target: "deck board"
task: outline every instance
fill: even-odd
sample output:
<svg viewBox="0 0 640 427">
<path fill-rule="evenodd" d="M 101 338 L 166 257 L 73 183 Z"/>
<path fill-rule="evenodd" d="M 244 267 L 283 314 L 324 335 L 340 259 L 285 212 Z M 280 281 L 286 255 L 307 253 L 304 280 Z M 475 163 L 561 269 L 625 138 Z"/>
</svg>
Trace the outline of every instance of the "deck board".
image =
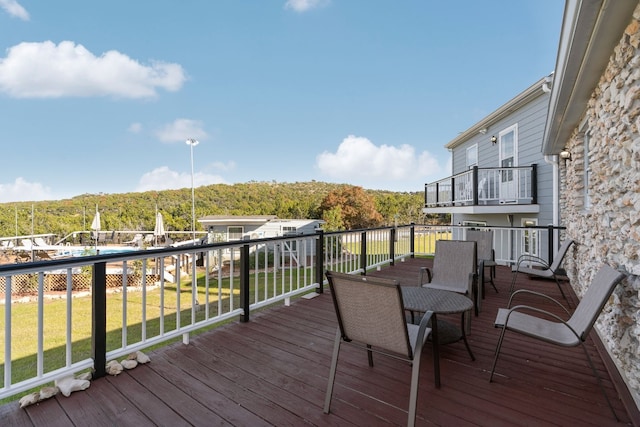
<svg viewBox="0 0 640 427">
<path fill-rule="evenodd" d="M 193 337 L 189 345 L 174 343 L 148 353 L 152 362 L 116 376 L 94 380 L 90 388 L 66 398 L 61 395 L 22 410 L 15 401 L 0 407 L 0 425 L 33 426 L 100 425 L 139 426 L 155 425 L 236 426 L 368 426 L 405 424 L 411 369 L 409 364 L 377 355 L 374 368 L 369 368 L 364 351 L 347 346 L 341 353 L 330 415 L 324 414 L 322 410 L 336 326 L 336 320 L 329 291 L 313 299 L 296 299 L 291 305 L 268 308 L 254 314 L 248 323 L 234 322 Z M 637 424 L 637 409 L 627 412 L 615 389 L 618 380 L 611 377 L 591 338 L 588 342 L 589 351 L 603 379 L 606 390 L 621 421 L 615 422 L 580 348 L 557 348 L 514 334 L 507 334 L 493 384 L 488 379 L 499 331 L 492 326 L 497 309 L 506 305 L 511 275 L 509 268 L 498 266 L 496 282 L 499 294 L 488 285 L 480 314 L 472 319 L 469 341 L 477 360 L 471 360 L 462 342 L 441 346 L 441 389 L 434 387 L 432 356 L 429 347 L 423 353 L 417 425 L 493 426 L 544 425 L 619 426 Z M 430 265 L 430 260 L 408 260 L 369 274 L 397 278 L 404 284 L 415 284 L 420 265 Z M 561 297 L 555 283 L 519 275 L 518 286 L 537 289 L 557 298 Z M 567 292 L 575 305 L 577 301 L 573 293 Z"/>
</svg>

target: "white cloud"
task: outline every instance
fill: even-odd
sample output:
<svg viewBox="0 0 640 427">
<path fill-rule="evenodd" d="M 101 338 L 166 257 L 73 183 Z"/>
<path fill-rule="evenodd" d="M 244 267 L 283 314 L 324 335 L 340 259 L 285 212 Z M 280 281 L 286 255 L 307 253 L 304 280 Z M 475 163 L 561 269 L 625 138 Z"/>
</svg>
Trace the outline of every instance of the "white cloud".
<svg viewBox="0 0 640 427">
<path fill-rule="evenodd" d="M 198 140 L 204 139 L 207 137 L 207 133 L 202 129 L 203 125 L 201 121 L 186 119 L 177 119 L 173 122 L 166 125 L 161 129 L 156 132 L 156 136 L 163 142 L 171 143 L 180 141 L 183 142 L 190 138 Z"/>
<path fill-rule="evenodd" d="M 97 57 L 82 45 L 69 41 L 63 41 L 57 45 L 51 41 L 39 42 L 24 42 L 9 48 L 5 58 L 0 58 L 0 90 L 16 98 L 47 98 L 109 96 L 127 98 L 146 98 L 156 96 L 159 88 L 169 91 L 178 91 L 186 80 L 184 69 L 178 64 L 159 62 L 153 62 L 149 65 L 144 65 L 122 53 L 111 50 Z"/>
<path fill-rule="evenodd" d="M 24 21 L 29 21 L 30 17 L 29 14 L 24 7 L 20 5 L 17 1 L 13 0 L 0 0 L 0 7 L 4 10 L 10 15 L 18 18 Z"/>
<path fill-rule="evenodd" d="M 155 190 L 179 189 L 184 188 L 191 188 L 191 174 L 187 172 L 178 172 L 170 170 L 167 166 L 162 166 L 144 174 L 141 178 L 135 190 L 137 192 L 141 192 Z M 226 183 L 222 177 L 201 172 L 196 172 L 194 175 L 194 186 L 197 187 L 201 186 L 222 183 Z"/>
<path fill-rule="evenodd" d="M 350 182 L 365 182 L 386 183 L 391 185 L 395 182 L 416 180 L 419 186 L 423 184 L 420 179 L 440 173 L 441 169 L 436 158 L 426 151 L 417 154 L 413 146 L 404 144 L 398 147 L 385 145 L 376 146 L 367 138 L 350 135 L 342 141 L 335 153 L 325 152 L 317 156 L 316 163 L 317 168 L 324 174 L 334 179 L 344 180 Z"/>
<path fill-rule="evenodd" d="M 53 200 L 54 198 L 49 187 L 47 187 L 40 183 L 27 182 L 24 178 L 18 177 L 13 183 L 5 184 L 0 184 L 0 202 L 4 203 L 9 202 L 47 200 Z"/>
<path fill-rule="evenodd" d="M 141 123 L 136 122 L 129 125 L 128 130 L 131 133 L 137 134 L 141 132 L 143 127 Z"/>
<path fill-rule="evenodd" d="M 316 8 L 322 7 L 330 3 L 330 0 L 287 0 L 285 6 L 286 9 L 292 9 L 297 12 L 305 12 L 311 9 Z"/>
</svg>

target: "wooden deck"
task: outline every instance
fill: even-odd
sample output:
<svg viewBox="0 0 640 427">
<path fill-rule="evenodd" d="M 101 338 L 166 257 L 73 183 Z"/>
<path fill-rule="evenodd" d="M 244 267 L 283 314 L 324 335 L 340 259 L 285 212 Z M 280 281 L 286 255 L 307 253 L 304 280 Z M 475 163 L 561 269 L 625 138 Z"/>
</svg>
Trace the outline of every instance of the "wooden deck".
<svg viewBox="0 0 640 427">
<path fill-rule="evenodd" d="M 0 426 L 137 426 L 302 426 L 381 426 L 406 424 L 410 365 L 378 355 L 374 368 L 368 368 L 365 353 L 349 346 L 341 354 L 331 414 L 327 415 L 322 411 L 336 322 L 330 295 L 326 292 L 316 298 L 295 300 L 289 307 L 279 306 L 254 314 L 250 323 L 233 323 L 192 338 L 190 346 L 177 343 L 149 353 L 152 362 L 116 376 L 96 379 L 86 391 L 77 392 L 66 398 L 61 395 L 21 410 L 16 401 L 0 407 Z M 589 347 L 620 421 L 615 421 L 579 348 L 560 349 L 512 334 L 507 335 L 493 384 L 487 380 L 499 331 L 492 326 L 497 309 L 506 305 L 511 274 L 507 267 L 498 267 L 496 283 L 499 293 L 488 287 L 480 316 L 473 317 L 470 342 L 477 361 L 472 361 L 461 342 L 441 347 L 442 389 L 434 388 L 431 351 L 423 353 L 417 425 L 470 426 L 556 425 L 605 426 L 638 425 L 638 414 L 626 394 L 616 392 L 617 377 L 609 375 L 595 344 L 590 340 Z M 410 260 L 373 274 L 398 277 L 406 283 L 416 280 L 418 266 L 430 261 Z M 560 296 L 555 283 L 531 279 L 520 275 L 519 286 L 539 289 L 554 296 Z"/>
</svg>

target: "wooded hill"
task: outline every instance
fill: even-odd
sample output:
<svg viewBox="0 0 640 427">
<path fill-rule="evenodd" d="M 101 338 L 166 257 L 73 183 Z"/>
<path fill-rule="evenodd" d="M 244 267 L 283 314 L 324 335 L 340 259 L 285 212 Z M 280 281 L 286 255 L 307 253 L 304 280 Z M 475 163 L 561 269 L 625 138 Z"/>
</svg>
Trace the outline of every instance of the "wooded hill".
<svg viewBox="0 0 640 427">
<path fill-rule="evenodd" d="M 0 203 L 0 237 L 34 234 L 54 233 L 61 237 L 75 231 L 89 230 L 97 206 L 101 214 L 102 230 L 150 231 L 154 229 L 156 208 L 163 214 L 166 231 L 191 231 L 191 188 L 177 190 L 152 191 L 117 194 L 85 194 L 70 199 L 51 201 Z M 220 184 L 199 187 L 195 188 L 195 203 L 196 219 L 209 215 L 274 215 L 284 219 L 322 219 L 320 208 L 323 199 L 332 191 L 345 188 L 345 184 L 335 184 L 312 181 L 295 183 L 261 182 L 252 182 L 232 185 Z M 424 192 L 396 192 L 376 190 L 363 190 L 375 202 L 375 208 L 382 216 L 382 225 L 415 223 L 424 223 L 425 219 L 422 210 L 424 203 Z M 196 222 L 196 230 L 202 229 Z"/>
</svg>

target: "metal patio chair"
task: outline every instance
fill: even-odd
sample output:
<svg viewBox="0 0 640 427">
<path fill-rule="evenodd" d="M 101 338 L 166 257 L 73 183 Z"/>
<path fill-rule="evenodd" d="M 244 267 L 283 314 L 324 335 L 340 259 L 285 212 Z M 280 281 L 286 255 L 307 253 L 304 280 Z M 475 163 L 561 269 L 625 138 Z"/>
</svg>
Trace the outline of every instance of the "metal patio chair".
<svg viewBox="0 0 640 427">
<path fill-rule="evenodd" d="M 494 282 L 497 264 L 495 260 L 495 252 L 493 248 L 493 230 L 466 230 L 466 240 L 471 241 L 475 241 L 477 245 L 477 249 L 479 285 L 479 291 L 484 299 L 485 290 L 484 286 L 487 281 L 491 284 L 495 291 L 498 292 Z M 489 271 L 488 280 L 485 280 L 484 272 L 487 268 Z"/>
<path fill-rule="evenodd" d="M 477 287 L 477 246 L 475 241 L 449 240 L 436 240 L 433 268 L 425 267 L 421 268 L 419 282 L 421 286 L 437 289 L 452 291 L 466 295 L 473 301 L 476 316 L 480 309 L 480 296 Z"/>
<path fill-rule="evenodd" d="M 339 354 L 342 344 L 356 345 L 367 351 L 369 366 L 373 367 L 373 352 L 411 362 L 412 368 L 407 426 L 415 425 L 421 352 L 432 329 L 427 326 L 433 312 L 426 312 L 419 325 L 414 325 L 406 322 L 404 307 L 401 291 L 397 281 L 328 271 L 326 273 L 338 320 L 330 371 L 324 406 L 324 412 L 329 414 Z M 437 343 L 432 339 L 435 373 L 439 372 Z"/>
<path fill-rule="evenodd" d="M 558 276 L 563 274 L 563 270 L 559 269 L 561 264 L 568 251 L 569 247 L 574 244 L 574 240 L 570 239 L 566 239 L 561 246 L 554 258 L 553 262 L 549 264 L 543 259 L 534 255 L 524 254 L 519 257 L 516 264 L 512 266 L 512 279 L 509 293 L 513 293 L 513 291 L 518 273 L 522 273 L 541 278 L 554 279 L 563 297 L 570 308 L 570 303 L 562 288 L 558 279 Z M 526 264 L 533 265 L 537 265 L 538 267 L 529 266 Z"/>
<path fill-rule="evenodd" d="M 613 414 L 618 419 L 612 405 L 603 387 L 601 379 L 584 344 L 594 324 L 617 284 L 621 282 L 626 275 L 605 264 L 600 268 L 580 302 L 572 315 L 560 302 L 542 293 L 522 289 L 513 293 L 510 298 L 508 308 L 499 309 L 495 322 L 495 326 L 502 329 L 495 352 L 495 356 L 491 371 L 490 382 L 492 382 L 506 330 L 512 331 L 552 344 L 567 347 L 581 346 L 592 370 L 597 379 L 598 384 Z M 564 320 L 559 316 L 550 312 L 529 305 L 518 305 L 511 307 L 514 298 L 521 294 L 526 294 L 538 296 L 551 301 L 563 309 L 567 314 L 568 320 Z"/>
</svg>

